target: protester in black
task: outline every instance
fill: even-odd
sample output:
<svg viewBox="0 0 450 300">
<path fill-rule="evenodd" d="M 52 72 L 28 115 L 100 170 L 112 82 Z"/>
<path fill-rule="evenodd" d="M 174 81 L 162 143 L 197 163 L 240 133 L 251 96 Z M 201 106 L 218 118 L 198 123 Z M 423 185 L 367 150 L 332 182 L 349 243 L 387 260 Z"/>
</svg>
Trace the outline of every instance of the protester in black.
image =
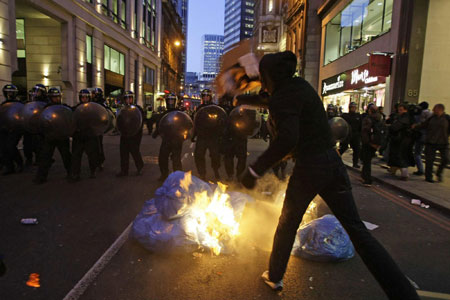
<svg viewBox="0 0 450 300">
<path fill-rule="evenodd" d="M 350 126 L 350 132 L 347 138 L 341 144 L 340 142 L 340 147 L 339 151 L 341 155 L 348 149 L 349 144 L 353 151 L 353 167 L 357 168 L 361 167 L 358 164 L 360 156 L 361 144 L 361 136 L 362 118 L 359 112 L 357 112 L 357 106 L 356 102 L 351 102 L 349 105 L 349 113 L 344 113 L 342 117 Z"/>
<path fill-rule="evenodd" d="M 115 176 L 119 177 L 128 176 L 129 166 L 129 154 L 133 157 L 137 170 L 136 175 L 142 175 L 142 171 L 144 164 L 140 151 L 140 146 L 142 138 L 143 129 L 143 121 L 137 134 L 133 135 L 135 136 L 127 137 L 121 135 L 120 140 L 120 155 L 121 171 Z M 138 105 L 134 103 L 134 93 L 130 91 L 126 91 L 123 97 L 124 103 L 125 106 L 129 105 L 133 105 L 137 107 L 142 114 L 142 121 L 146 118 L 143 109 Z"/>
<path fill-rule="evenodd" d="M 81 163 L 83 152 L 85 152 L 88 158 L 89 165 L 90 171 L 90 178 L 96 178 L 96 169 L 98 165 L 99 161 L 99 140 L 98 136 L 90 136 L 78 130 L 73 134 L 72 145 L 72 165 L 71 170 L 72 174 L 71 179 L 73 181 L 79 181 L 80 179 Z M 74 112 L 77 108 L 77 107 L 83 104 L 90 102 L 91 98 L 90 92 L 86 89 L 82 89 L 79 93 L 79 103 L 73 108 Z"/>
<path fill-rule="evenodd" d="M 181 153 L 182 155 L 182 147 L 184 140 L 183 136 L 179 135 L 181 136 L 163 137 L 162 136 L 162 140 L 159 153 L 158 160 L 161 176 L 157 179 L 160 181 L 164 181 L 168 177 L 169 173 L 169 156 L 172 161 L 173 171 L 182 170 Z M 181 111 L 175 107 L 177 107 L 177 99 L 176 95 L 172 94 L 168 94 L 165 99 L 166 105 L 167 110 L 163 113 L 158 114 L 155 120 L 156 126 L 156 130 L 153 132 L 152 137 L 155 138 L 160 134 L 159 122 L 165 115 L 173 111 Z"/>
<path fill-rule="evenodd" d="M 21 172 L 23 169 L 23 159 L 17 147 L 18 144 L 22 136 L 22 131 L 18 128 L 12 128 L 8 129 L 0 129 L 0 150 L 2 159 L 2 163 L 6 169 L 1 175 L 7 175 L 15 173 L 15 171 Z M 6 100 L 0 104 L 3 105 L 10 102 L 16 102 L 21 103 L 16 99 L 18 92 L 18 88 L 14 85 L 8 84 L 3 87 L 3 94 Z"/>
<path fill-rule="evenodd" d="M 45 183 L 47 180 L 49 170 L 54 161 L 53 156 L 55 149 L 58 149 L 62 158 L 64 166 L 66 170 L 67 174 L 67 178 L 70 178 L 71 172 L 71 164 L 70 141 L 69 136 L 61 139 L 51 139 L 44 137 L 42 148 L 40 152 L 39 165 L 38 171 L 34 180 L 35 183 L 40 184 Z M 62 98 L 61 93 L 57 88 L 50 88 L 48 94 L 49 102 L 46 107 L 54 105 L 61 105 Z M 64 104 L 63 105 L 70 107 Z"/>
<path fill-rule="evenodd" d="M 288 155 L 292 153 L 296 159 L 294 170 L 289 182 L 283 207 L 276 232 L 268 272 L 263 273 L 264 280 L 273 289 L 282 289 L 282 279 L 285 272 L 299 225 L 309 204 L 317 194 L 321 196 L 348 233 L 356 250 L 390 299 L 419 299 L 415 290 L 383 247 L 369 232 L 361 220 L 353 198 L 350 181 L 345 166 L 333 145 L 331 133 L 321 99 L 311 85 L 303 79 L 293 77 L 297 64 L 296 56 L 291 52 L 285 52 L 265 55 L 260 62 L 260 70 L 263 87 L 271 94 L 269 101 L 269 109 L 275 124 L 276 137 L 269 147 L 245 172 L 241 181 L 246 188 L 254 188 L 256 181 L 272 166 Z"/>
</svg>

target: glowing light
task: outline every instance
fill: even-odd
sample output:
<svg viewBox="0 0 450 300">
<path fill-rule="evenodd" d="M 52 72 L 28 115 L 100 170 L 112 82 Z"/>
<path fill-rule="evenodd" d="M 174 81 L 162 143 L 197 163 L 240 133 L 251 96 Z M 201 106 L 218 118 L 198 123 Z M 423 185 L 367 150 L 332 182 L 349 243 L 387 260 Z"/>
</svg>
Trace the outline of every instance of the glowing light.
<svg viewBox="0 0 450 300">
<path fill-rule="evenodd" d="M 36 288 L 40 287 L 39 278 L 39 274 L 37 273 L 33 273 L 29 275 L 29 280 L 25 284 L 31 287 L 36 287 Z"/>
</svg>

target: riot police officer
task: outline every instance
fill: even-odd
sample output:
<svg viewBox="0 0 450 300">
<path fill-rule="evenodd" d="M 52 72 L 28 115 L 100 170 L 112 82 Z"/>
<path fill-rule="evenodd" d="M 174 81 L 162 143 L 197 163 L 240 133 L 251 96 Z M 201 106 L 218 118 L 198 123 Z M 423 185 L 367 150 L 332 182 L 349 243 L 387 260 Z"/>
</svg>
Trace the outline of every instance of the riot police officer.
<svg viewBox="0 0 450 300">
<path fill-rule="evenodd" d="M 133 157 L 137 170 L 136 175 L 142 175 L 142 171 L 144 164 L 140 151 L 140 146 L 142 138 L 143 129 L 143 121 L 137 134 L 133 135 L 135 136 L 127 137 L 121 135 L 120 140 L 120 157 L 121 171 L 115 176 L 119 177 L 128 176 L 129 166 L 129 154 Z M 124 102 L 124 106 L 134 105 L 138 108 L 142 115 L 142 120 L 144 120 L 145 116 L 142 108 L 138 105 L 134 103 L 134 93 L 131 91 L 125 91 L 123 98 Z"/>
<path fill-rule="evenodd" d="M 181 153 L 182 155 L 182 147 L 184 140 L 181 135 L 174 137 L 168 137 L 166 136 L 162 138 L 158 159 L 159 166 L 161 174 L 159 181 L 164 181 L 167 177 L 169 173 L 169 157 L 171 158 L 173 166 L 173 171 L 182 170 Z M 165 98 L 167 110 L 163 114 L 158 114 L 156 122 L 156 130 L 153 132 L 152 137 L 155 138 L 160 134 L 160 121 L 164 116 L 173 111 L 180 111 L 177 107 L 177 99 L 176 95 L 172 94 L 168 94 Z"/>
<path fill-rule="evenodd" d="M 338 111 L 336 106 L 332 104 L 328 104 L 327 106 L 327 110 L 326 111 L 328 120 L 332 119 L 333 118 L 338 116 Z"/>
<path fill-rule="evenodd" d="M 104 167 L 105 156 L 104 152 L 103 141 L 103 135 L 101 135 L 97 137 L 98 141 L 98 153 L 97 158 L 98 160 L 97 165 L 100 171 L 102 171 Z M 101 105 L 108 109 L 110 109 L 106 106 L 102 88 L 96 87 L 92 92 L 92 97 L 91 101 L 92 101 Z"/>
<path fill-rule="evenodd" d="M 80 177 L 81 161 L 83 152 L 85 152 L 88 158 L 89 165 L 90 171 L 90 178 L 95 178 L 97 165 L 99 161 L 98 157 L 99 153 L 99 138 L 96 136 L 91 136 L 83 135 L 81 131 L 76 131 L 73 136 L 72 145 L 72 154 L 71 181 L 79 181 Z M 72 109 L 75 111 L 79 105 L 90 102 L 91 100 L 91 96 L 90 92 L 86 89 L 82 89 L 79 93 L 79 103 Z"/>
<path fill-rule="evenodd" d="M 216 180 L 220 180 L 219 167 L 220 169 L 220 152 L 219 148 L 220 139 L 223 134 L 222 132 L 210 133 L 207 135 L 204 133 L 198 132 L 194 127 L 194 134 L 191 141 L 196 143 L 196 145 L 194 153 L 194 157 L 197 170 L 201 179 L 205 180 L 206 176 L 206 163 L 205 159 L 206 151 L 209 150 L 211 161 L 212 167 Z M 201 93 L 202 104 L 198 107 L 197 112 L 203 107 L 212 105 L 216 105 L 212 101 L 212 93 L 210 89 L 204 89 Z"/>
<path fill-rule="evenodd" d="M 23 160 L 21 155 L 17 147 L 22 135 L 20 128 L 12 128 L 0 130 L 0 142 L 2 162 L 6 169 L 2 174 L 7 175 L 14 173 L 16 170 L 15 165 L 17 165 L 17 171 L 19 172 L 23 171 Z M 8 84 L 3 87 L 3 93 L 5 100 L 1 105 L 11 102 L 21 102 L 17 100 L 18 88 L 12 84 Z"/>
<path fill-rule="evenodd" d="M 39 152 L 42 147 L 43 141 L 43 135 L 38 133 L 34 134 L 28 132 L 24 132 L 23 139 L 23 149 L 26 160 L 25 166 L 30 167 L 33 163 L 33 153 L 35 157 L 35 163 L 38 163 L 39 156 Z M 41 102 L 46 103 L 48 102 L 47 91 L 46 87 L 42 84 L 37 84 L 29 91 L 29 101 L 34 102 L 32 101 L 37 101 Z"/>
<path fill-rule="evenodd" d="M 49 170 L 51 166 L 54 161 L 53 156 L 55 149 L 58 149 L 62 158 L 64 167 L 65 167 L 67 174 L 67 178 L 70 179 L 71 171 L 71 164 L 70 141 L 69 136 L 59 139 L 49 139 L 48 137 L 44 137 L 42 148 L 40 152 L 40 156 L 38 164 L 38 171 L 34 180 L 35 183 L 40 184 L 45 183 L 47 180 Z M 70 107 L 65 104 L 62 104 L 62 96 L 60 91 L 56 88 L 50 88 L 48 91 L 48 97 L 49 101 L 46 107 L 54 105 L 64 105 Z"/>
<path fill-rule="evenodd" d="M 348 137 L 341 143 L 339 151 L 341 155 L 348 149 L 349 144 L 353 151 L 353 167 L 357 168 L 361 167 L 358 164 L 360 156 L 361 144 L 361 140 L 362 118 L 360 114 L 357 110 L 357 106 L 356 102 L 351 102 L 349 105 L 349 113 L 344 113 L 343 116 L 344 120 L 350 125 L 350 133 Z"/>
</svg>

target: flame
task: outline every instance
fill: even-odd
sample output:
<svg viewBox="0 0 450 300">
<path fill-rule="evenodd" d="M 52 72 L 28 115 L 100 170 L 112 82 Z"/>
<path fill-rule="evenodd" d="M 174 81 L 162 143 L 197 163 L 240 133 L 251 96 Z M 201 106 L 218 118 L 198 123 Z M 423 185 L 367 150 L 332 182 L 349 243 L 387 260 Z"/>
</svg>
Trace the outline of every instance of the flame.
<svg viewBox="0 0 450 300">
<path fill-rule="evenodd" d="M 36 287 L 36 288 L 40 287 L 39 278 L 39 274 L 37 273 L 33 273 L 29 275 L 29 280 L 25 283 L 29 286 L 32 287 Z"/>
<path fill-rule="evenodd" d="M 227 243 L 231 242 L 235 237 L 239 235 L 239 224 L 235 218 L 234 211 L 229 201 L 229 196 L 225 191 L 228 186 L 219 183 L 213 195 L 209 197 L 207 191 L 196 193 L 192 203 L 181 208 L 189 217 L 186 219 L 185 228 L 187 234 L 195 240 L 198 244 L 208 248 L 216 255 L 219 255 Z M 180 182 L 180 186 L 187 191 L 192 181 L 191 173 L 189 171 Z"/>
</svg>

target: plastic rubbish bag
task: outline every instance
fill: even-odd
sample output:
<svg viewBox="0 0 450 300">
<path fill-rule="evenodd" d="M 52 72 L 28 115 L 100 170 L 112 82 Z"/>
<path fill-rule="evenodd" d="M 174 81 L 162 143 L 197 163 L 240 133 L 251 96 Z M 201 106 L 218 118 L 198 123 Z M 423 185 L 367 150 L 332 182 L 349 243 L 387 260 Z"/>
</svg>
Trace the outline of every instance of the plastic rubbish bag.
<svg viewBox="0 0 450 300">
<path fill-rule="evenodd" d="M 142 209 L 133 222 L 131 233 L 131 237 L 135 239 L 148 250 L 159 253 L 192 251 L 198 248 L 199 244 L 203 237 L 199 233 L 195 236 L 192 231 L 187 230 L 186 225 L 191 219 L 189 207 L 195 200 L 195 195 L 206 191 L 208 196 L 212 196 L 215 190 L 219 186 L 207 183 L 198 178 L 187 173 L 178 171 L 171 174 L 166 180 L 161 187 L 156 190 L 154 198 L 145 202 Z M 253 201 L 251 197 L 245 194 L 237 192 L 229 192 L 229 203 L 233 209 L 233 213 L 236 220 L 240 220 L 247 202 Z"/>
<path fill-rule="evenodd" d="M 355 254 L 354 248 L 348 235 L 340 223 L 334 215 L 328 214 L 320 218 L 312 221 L 300 227 L 297 233 L 296 240 L 293 247 L 292 254 L 309 260 L 324 262 L 330 262 L 346 260 L 352 258 Z"/>
</svg>

